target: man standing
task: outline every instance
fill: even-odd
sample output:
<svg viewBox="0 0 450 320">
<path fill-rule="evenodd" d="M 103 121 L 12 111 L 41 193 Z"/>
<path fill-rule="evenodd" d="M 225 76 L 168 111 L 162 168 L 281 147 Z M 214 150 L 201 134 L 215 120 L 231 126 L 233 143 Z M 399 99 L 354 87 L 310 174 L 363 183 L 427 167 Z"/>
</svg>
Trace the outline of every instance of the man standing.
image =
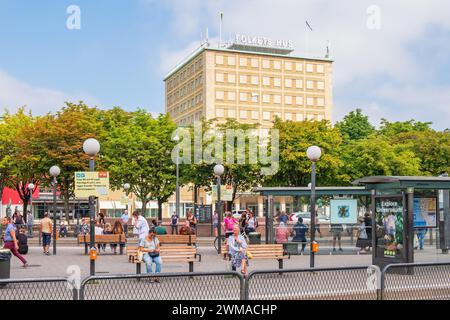
<svg viewBox="0 0 450 320">
<path fill-rule="evenodd" d="M 126 238 L 128 235 L 128 223 L 129 217 L 128 212 L 126 209 L 121 216 L 121 220 L 122 224 L 125 234 Z"/>
<path fill-rule="evenodd" d="M 149 226 L 147 221 L 138 211 L 134 211 L 133 214 L 133 227 L 134 225 L 133 232 L 136 236 L 137 235 L 140 240 L 146 238 L 149 232 Z"/>
<path fill-rule="evenodd" d="M 53 224 L 51 220 L 48 216 L 48 212 L 44 212 L 44 217 L 41 221 L 42 244 L 43 246 L 43 254 L 47 255 L 48 256 L 50 255 L 49 251 L 49 247 L 51 242 L 51 236 L 53 228 Z"/>
<path fill-rule="evenodd" d="M 13 255 L 14 255 L 23 263 L 23 267 L 25 268 L 29 265 L 28 264 L 25 258 L 18 252 L 19 246 L 19 244 L 16 235 L 16 229 L 14 225 L 13 225 L 10 217 L 5 217 L 2 222 L 3 226 L 5 226 L 6 227 L 4 237 L 4 249 L 9 249 Z"/>
<path fill-rule="evenodd" d="M 179 218 L 175 211 L 171 217 L 171 233 L 173 236 L 174 232 L 178 235 L 178 220 Z"/>
<path fill-rule="evenodd" d="M 28 233 L 28 237 L 31 238 L 33 237 L 33 230 L 34 218 L 30 211 L 28 211 L 27 216 L 27 223 Z"/>
</svg>

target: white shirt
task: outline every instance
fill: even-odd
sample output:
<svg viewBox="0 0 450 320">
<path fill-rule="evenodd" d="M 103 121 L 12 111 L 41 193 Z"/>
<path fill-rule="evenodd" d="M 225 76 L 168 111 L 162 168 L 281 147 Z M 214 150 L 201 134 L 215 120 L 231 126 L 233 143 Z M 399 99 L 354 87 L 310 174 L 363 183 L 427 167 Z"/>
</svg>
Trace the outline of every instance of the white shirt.
<svg viewBox="0 0 450 320">
<path fill-rule="evenodd" d="M 139 216 L 136 223 L 134 224 L 133 233 L 137 235 L 138 235 L 139 239 L 145 239 L 149 232 L 149 226 L 147 221 L 143 216 Z M 135 222 L 135 220 L 132 221 Z"/>
<path fill-rule="evenodd" d="M 96 226 L 95 229 L 95 235 L 102 235 L 103 233 L 103 228 L 99 227 Z"/>
</svg>

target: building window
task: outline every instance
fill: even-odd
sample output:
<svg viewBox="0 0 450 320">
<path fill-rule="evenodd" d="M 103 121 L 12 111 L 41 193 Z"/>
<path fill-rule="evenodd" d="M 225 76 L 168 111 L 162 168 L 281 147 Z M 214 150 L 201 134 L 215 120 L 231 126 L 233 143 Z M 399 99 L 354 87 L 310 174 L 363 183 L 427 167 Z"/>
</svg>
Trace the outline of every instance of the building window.
<svg viewBox="0 0 450 320">
<path fill-rule="evenodd" d="M 270 61 L 266 59 L 263 59 L 263 68 L 268 69 L 270 68 Z"/>
<path fill-rule="evenodd" d="M 279 112 L 274 112 L 274 118 L 277 117 L 281 119 L 282 114 Z"/>
<path fill-rule="evenodd" d="M 247 111 L 245 110 L 240 110 L 240 118 L 243 119 L 247 119 Z"/>
<path fill-rule="evenodd" d="M 314 104 L 314 98 L 310 97 L 307 97 L 307 105 L 309 106 L 313 106 Z"/>
<path fill-rule="evenodd" d="M 292 79 L 285 79 L 285 87 L 290 88 L 292 87 Z"/>
<path fill-rule="evenodd" d="M 258 85 L 259 83 L 259 77 L 257 76 L 251 76 L 251 81 L 252 85 Z"/>
<path fill-rule="evenodd" d="M 303 88 L 303 80 L 299 79 L 297 79 L 296 82 L 296 88 Z"/>
<path fill-rule="evenodd" d="M 224 110 L 222 109 L 216 109 L 216 117 L 218 117 L 223 118 L 224 116 Z"/>
<path fill-rule="evenodd" d="M 279 87 L 281 87 L 281 79 L 279 78 L 274 78 L 274 86 Z"/>
<path fill-rule="evenodd" d="M 259 67 L 259 63 L 258 59 L 254 58 L 252 58 L 251 61 L 251 65 L 253 68 L 257 68 Z"/>
<path fill-rule="evenodd" d="M 236 116 L 236 111 L 233 109 L 229 109 L 228 112 L 228 117 L 231 118 L 235 118 Z"/>
<path fill-rule="evenodd" d="M 279 61 L 274 61 L 274 69 L 279 70 L 281 69 L 281 62 Z"/>
<path fill-rule="evenodd" d="M 288 71 L 292 70 L 292 63 L 290 62 L 285 62 L 285 70 L 289 70 Z"/>
<path fill-rule="evenodd" d="M 266 86 L 270 86 L 270 78 L 268 77 L 263 77 L 263 85 Z"/>
<path fill-rule="evenodd" d="M 314 89 L 314 81 L 310 80 L 308 80 L 307 83 L 307 89 Z"/>
<path fill-rule="evenodd" d="M 317 84 L 317 89 L 320 90 L 324 90 L 324 82 L 322 81 L 318 81 Z"/>
<path fill-rule="evenodd" d="M 228 93 L 228 100 L 231 101 L 235 101 L 236 99 L 236 93 L 231 91 L 229 92 Z"/>
<path fill-rule="evenodd" d="M 240 95 L 240 101 L 247 101 L 247 93 L 245 92 L 241 92 Z"/>
<path fill-rule="evenodd" d="M 310 120 L 314 120 L 315 119 L 315 115 L 313 114 L 307 114 L 307 119 Z"/>
<path fill-rule="evenodd" d="M 314 72 L 314 65 L 312 64 L 307 64 L 306 66 L 306 70 L 309 74 L 310 73 Z"/>
<path fill-rule="evenodd" d="M 302 72 L 303 70 L 303 63 L 298 62 L 294 65 L 296 65 L 296 71 L 298 72 Z"/>
<path fill-rule="evenodd" d="M 219 100 L 223 100 L 224 98 L 224 92 L 222 91 L 216 91 L 216 99 Z"/>
<path fill-rule="evenodd" d="M 266 94 L 264 94 L 263 97 L 263 102 L 266 103 L 270 103 L 270 95 Z"/>
<path fill-rule="evenodd" d="M 281 95 L 274 95 L 274 103 L 276 104 L 280 104 L 281 102 Z"/>
<path fill-rule="evenodd" d="M 297 113 L 296 116 L 296 120 L 299 121 L 303 121 L 304 119 L 304 117 L 302 113 Z"/>
<path fill-rule="evenodd" d="M 236 61 L 235 62 L 235 57 L 231 56 L 229 56 L 228 59 L 228 65 L 233 66 L 235 65 Z"/>
<path fill-rule="evenodd" d="M 253 93 L 251 94 L 252 102 L 257 103 L 259 98 L 259 94 L 257 93 Z"/>
<path fill-rule="evenodd" d="M 271 121 L 270 120 L 270 112 L 263 112 L 263 120 Z"/>
<path fill-rule="evenodd" d="M 325 105 L 325 99 L 323 98 L 317 98 L 317 105 L 321 107 L 324 107 Z"/>
<path fill-rule="evenodd" d="M 230 83 L 234 83 L 236 82 L 236 78 L 235 74 L 228 74 L 228 82 Z"/>
<path fill-rule="evenodd" d="M 324 71 L 324 66 L 322 65 L 317 65 L 317 73 L 322 73 L 323 75 Z"/>
<path fill-rule="evenodd" d="M 290 96 L 285 96 L 285 104 L 287 105 L 291 105 L 292 103 L 292 97 Z"/>
<path fill-rule="evenodd" d="M 243 84 L 247 84 L 247 76 L 245 75 L 240 75 L 240 83 Z"/>
<path fill-rule="evenodd" d="M 292 114 L 290 113 L 285 113 L 285 120 L 292 120 Z"/>
<path fill-rule="evenodd" d="M 216 64 L 223 65 L 224 61 L 224 57 L 220 55 L 216 55 Z"/>
<path fill-rule="evenodd" d="M 303 97 L 301 96 L 297 96 L 296 99 L 296 104 L 299 105 L 303 105 Z"/>
<path fill-rule="evenodd" d="M 224 74 L 222 73 L 216 73 L 216 82 L 224 82 Z"/>
<path fill-rule="evenodd" d="M 252 111 L 252 119 L 254 120 L 258 120 L 259 118 L 259 112 L 257 111 Z"/>
<path fill-rule="evenodd" d="M 247 58 L 240 58 L 240 66 L 242 67 L 246 67 L 247 65 Z"/>
</svg>

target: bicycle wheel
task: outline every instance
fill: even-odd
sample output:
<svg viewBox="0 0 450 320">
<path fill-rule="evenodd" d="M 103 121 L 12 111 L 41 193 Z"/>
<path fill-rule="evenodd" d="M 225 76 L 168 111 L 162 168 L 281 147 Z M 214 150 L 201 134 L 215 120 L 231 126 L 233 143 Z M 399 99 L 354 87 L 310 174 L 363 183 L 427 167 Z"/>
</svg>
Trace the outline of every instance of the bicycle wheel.
<svg viewBox="0 0 450 320">
<path fill-rule="evenodd" d="M 219 239 L 219 237 L 216 237 L 214 241 L 214 246 L 217 252 L 219 251 L 218 243 Z M 222 241 L 222 248 L 224 247 L 226 238 L 224 237 L 226 236 L 221 235 L 220 237 Z"/>
</svg>

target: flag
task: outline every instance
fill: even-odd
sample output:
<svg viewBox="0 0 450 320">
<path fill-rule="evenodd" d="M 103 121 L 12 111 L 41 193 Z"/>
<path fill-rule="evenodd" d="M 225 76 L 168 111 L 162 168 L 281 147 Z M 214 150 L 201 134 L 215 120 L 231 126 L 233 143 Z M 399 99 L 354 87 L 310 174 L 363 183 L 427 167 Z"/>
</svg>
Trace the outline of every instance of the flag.
<svg viewBox="0 0 450 320">
<path fill-rule="evenodd" d="M 313 30 L 309 23 L 307 22 L 309 21 L 306 21 L 306 25 L 312 32 Z"/>
</svg>

